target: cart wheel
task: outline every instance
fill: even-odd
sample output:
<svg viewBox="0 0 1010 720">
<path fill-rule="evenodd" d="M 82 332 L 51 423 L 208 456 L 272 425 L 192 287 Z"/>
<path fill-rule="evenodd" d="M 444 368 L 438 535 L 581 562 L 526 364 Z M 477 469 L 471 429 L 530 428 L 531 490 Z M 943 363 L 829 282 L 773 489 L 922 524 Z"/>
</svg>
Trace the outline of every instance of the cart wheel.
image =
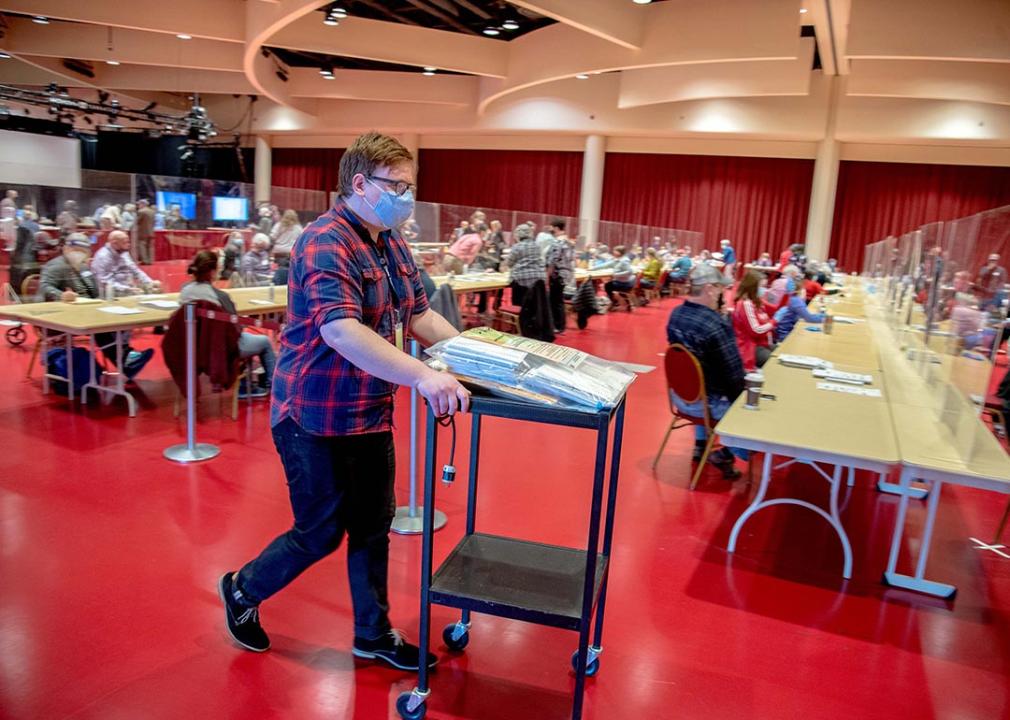
<svg viewBox="0 0 1010 720">
<path fill-rule="evenodd" d="M 586 676 L 591 677 L 596 675 L 599 669 L 600 663 L 599 658 L 595 657 L 586 665 Z M 571 661 L 573 670 L 577 672 L 578 653 L 577 649 L 573 654 Z"/>
<path fill-rule="evenodd" d="M 465 631 L 459 638 L 454 637 L 454 632 L 457 627 L 458 623 L 453 623 L 446 626 L 443 631 L 442 636 L 444 643 L 449 650 L 455 652 L 459 652 L 467 647 L 469 640 L 469 632 Z"/>
<path fill-rule="evenodd" d="M 11 346 L 18 346 L 25 342 L 27 336 L 25 330 L 19 326 L 8 328 L 6 335 L 6 339 Z"/>
<path fill-rule="evenodd" d="M 404 720 L 423 720 L 426 714 L 426 703 L 422 702 L 412 711 L 408 709 L 409 702 L 414 695 L 410 692 L 404 692 L 399 695 L 396 702 L 396 709 L 400 716 Z"/>
</svg>

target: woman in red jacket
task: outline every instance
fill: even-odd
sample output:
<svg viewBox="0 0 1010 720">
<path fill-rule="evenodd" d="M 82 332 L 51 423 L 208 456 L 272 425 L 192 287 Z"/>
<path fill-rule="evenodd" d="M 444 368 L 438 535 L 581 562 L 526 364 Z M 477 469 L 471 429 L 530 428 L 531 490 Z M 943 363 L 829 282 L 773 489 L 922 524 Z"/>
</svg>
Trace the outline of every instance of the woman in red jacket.
<svg viewBox="0 0 1010 720">
<path fill-rule="evenodd" d="M 736 292 L 736 301 L 732 319 L 737 342 L 746 371 L 752 371 L 763 366 L 770 354 L 775 322 L 765 310 L 760 296 L 761 290 L 762 275 L 754 271 L 747 271 L 741 281 Z"/>
</svg>

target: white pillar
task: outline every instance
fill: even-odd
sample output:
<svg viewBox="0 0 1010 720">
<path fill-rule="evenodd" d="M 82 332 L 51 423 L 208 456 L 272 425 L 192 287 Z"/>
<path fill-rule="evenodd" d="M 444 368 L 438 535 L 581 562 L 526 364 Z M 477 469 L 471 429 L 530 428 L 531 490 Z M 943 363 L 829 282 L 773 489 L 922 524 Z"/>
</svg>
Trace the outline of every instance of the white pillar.
<svg viewBox="0 0 1010 720">
<path fill-rule="evenodd" d="M 606 146 L 606 136 L 590 135 L 586 139 L 582 173 L 579 218 L 579 234 L 585 237 L 587 244 L 595 244 L 598 235 L 603 187 Z"/>
<path fill-rule="evenodd" d="M 819 144 L 815 162 L 805 241 L 805 254 L 811 259 L 823 261 L 828 260 L 838 177 L 840 145 L 835 136 L 838 106 L 842 93 L 842 80 L 836 76 L 830 76 L 829 104 L 824 138 Z"/>
<path fill-rule="evenodd" d="M 254 168 L 255 202 L 267 202 L 271 199 L 272 151 L 267 137 L 257 134 L 255 148 L 255 163 Z"/>
</svg>

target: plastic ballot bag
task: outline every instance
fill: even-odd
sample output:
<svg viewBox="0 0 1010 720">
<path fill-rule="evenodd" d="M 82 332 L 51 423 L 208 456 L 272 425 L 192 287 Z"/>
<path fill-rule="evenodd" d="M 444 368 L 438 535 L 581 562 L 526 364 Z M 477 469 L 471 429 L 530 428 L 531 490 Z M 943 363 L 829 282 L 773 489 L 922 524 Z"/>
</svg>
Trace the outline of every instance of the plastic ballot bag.
<svg viewBox="0 0 1010 720">
<path fill-rule="evenodd" d="M 634 373 L 616 363 L 604 360 L 575 349 L 497 331 L 490 328 L 477 328 L 431 346 L 426 353 L 451 372 L 478 384 L 486 380 L 490 389 L 502 386 L 528 392 L 530 397 L 552 398 L 562 405 L 589 411 L 596 411 L 612 407 L 618 403 L 635 377 Z"/>
</svg>

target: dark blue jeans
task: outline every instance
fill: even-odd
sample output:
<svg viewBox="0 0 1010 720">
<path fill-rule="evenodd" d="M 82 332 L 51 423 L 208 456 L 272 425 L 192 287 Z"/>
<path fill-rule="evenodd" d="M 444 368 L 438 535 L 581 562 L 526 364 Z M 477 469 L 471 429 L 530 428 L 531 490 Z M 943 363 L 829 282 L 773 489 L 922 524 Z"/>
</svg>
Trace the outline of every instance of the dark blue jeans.
<svg viewBox="0 0 1010 720">
<path fill-rule="evenodd" d="M 286 586 L 311 565 L 334 552 L 347 533 L 348 571 L 353 608 L 356 638 L 374 639 L 389 631 L 387 587 L 389 531 L 395 508 L 394 482 L 395 458 L 392 434 L 388 432 L 339 437 L 325 437 L 309 434 L 288 417 L 273 428 L 273 439 L 284 466 L 294 519 L 294 527 L 272 541 L 257 557 L 242 568 L 237 579 L 238 589 L 249 603 L 259 604 Z"/>
</svg>

